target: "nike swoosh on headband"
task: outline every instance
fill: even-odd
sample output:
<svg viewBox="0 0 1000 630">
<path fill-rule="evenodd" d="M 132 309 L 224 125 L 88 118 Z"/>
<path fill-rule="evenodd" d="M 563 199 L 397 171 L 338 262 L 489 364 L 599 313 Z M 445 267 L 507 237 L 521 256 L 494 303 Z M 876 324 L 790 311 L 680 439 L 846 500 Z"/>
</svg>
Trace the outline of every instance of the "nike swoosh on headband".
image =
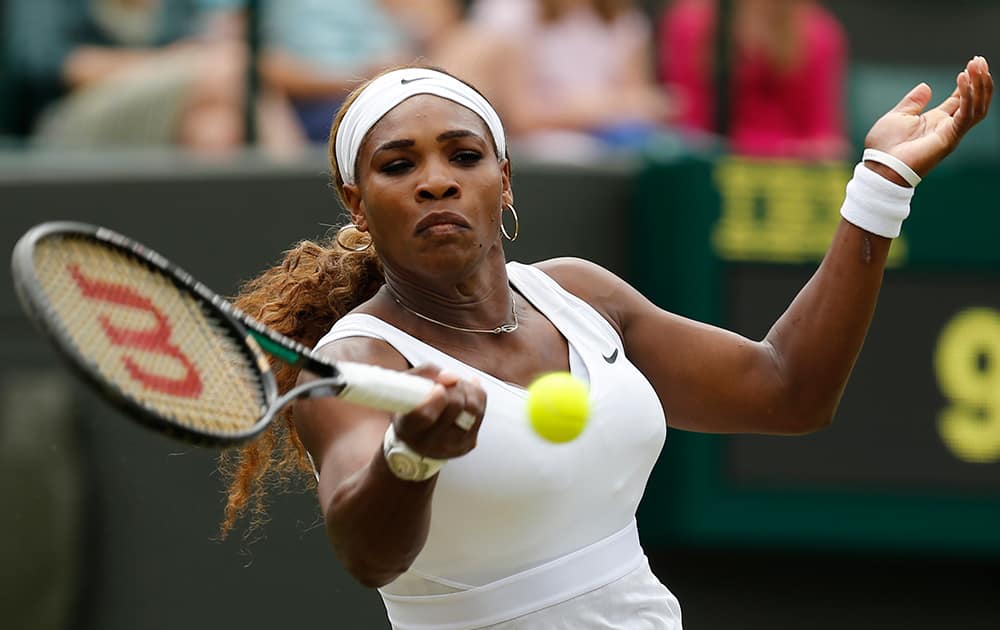
<svg viewBox="0 0 1000 630">
<path fill-rule="evenodd" d="M 414 78 L 408 79 L 404 78 L 399 81 L 401 85 L 405 85 L 416 81 L 432 78 L 430 77 L 418 77 Z"/>
</svg>

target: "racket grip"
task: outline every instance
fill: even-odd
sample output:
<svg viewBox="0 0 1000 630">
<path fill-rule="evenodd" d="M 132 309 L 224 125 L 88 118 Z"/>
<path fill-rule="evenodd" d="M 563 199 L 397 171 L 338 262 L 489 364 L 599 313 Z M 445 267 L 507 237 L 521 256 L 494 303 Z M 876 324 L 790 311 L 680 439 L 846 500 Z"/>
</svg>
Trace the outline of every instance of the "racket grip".
<svg viewBox="0 0 1000 630">
<path fill-rule="evenodd" d="M 346 384 L 338 396 L 344 400 L 387 411 L 404 413 L 411 410 L 426 400 L 435 384 L 432 380 L 410 374 L 368 364 L 341 361 L 336 364 Z"/>
</svg>

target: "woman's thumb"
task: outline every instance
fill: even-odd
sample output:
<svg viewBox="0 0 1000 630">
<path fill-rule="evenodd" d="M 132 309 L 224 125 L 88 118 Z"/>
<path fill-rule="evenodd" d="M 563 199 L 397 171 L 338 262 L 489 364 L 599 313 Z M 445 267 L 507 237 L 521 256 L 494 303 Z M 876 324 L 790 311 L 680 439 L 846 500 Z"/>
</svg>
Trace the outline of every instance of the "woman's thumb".
<svg viewBox="0 0 1000 630">
<path fill-rule="evenodd" d="M 928 105 L 932 96 L 932 90 L 928 84 L 923 82 L 915 86 L 891 111 L 914 115 L 919 115 L 922 110 Z"/>
</svg>

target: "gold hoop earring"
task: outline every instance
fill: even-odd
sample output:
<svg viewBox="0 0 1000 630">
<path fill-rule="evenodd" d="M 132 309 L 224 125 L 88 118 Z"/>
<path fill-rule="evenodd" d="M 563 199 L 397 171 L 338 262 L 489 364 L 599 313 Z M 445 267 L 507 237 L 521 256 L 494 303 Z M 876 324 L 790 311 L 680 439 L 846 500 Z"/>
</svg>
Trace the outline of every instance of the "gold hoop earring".
<svg viewBox="0 0 1000 630">
<path fill-rule="evenodd" d="M 519 221 L 517 213 L 513 205 L 511 204 L 507 204 L 501 208 L 500 226 L 503 236 L 511 242 L 515 241 L 519 233 Z M 515 222 L 514 227 L 514 232 L 513 237 L 509 234 L 503 222 L 503 207 L 509 208 L 513 216 Z"/>
<path fill-rule="evenodd" d="M 339 246 L 343 249 L 353 252 L 362 252 L 368 250 L 373 244 L 370 235 L 367 243 L 362 246 L 350 246 L 345 244 L 341 239 L 344 232 L 349 229 L 353 229 L 359 233 L 361 232 L 354 223 L 350 223 L 341 227 L 337 232 L 335 240 L 338 246 Z"/>
</svg>

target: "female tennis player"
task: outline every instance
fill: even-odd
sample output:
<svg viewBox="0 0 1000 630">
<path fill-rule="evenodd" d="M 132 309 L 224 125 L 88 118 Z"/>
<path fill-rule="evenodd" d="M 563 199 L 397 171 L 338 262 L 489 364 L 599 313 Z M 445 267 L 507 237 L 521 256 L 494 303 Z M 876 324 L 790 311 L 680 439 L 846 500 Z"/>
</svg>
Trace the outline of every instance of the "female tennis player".
<svg viewBox="0 0 1000 630">
<path fill-rule="evenodd" d="M 842 219 L 823 263 L 761 342 L 661 311 L 614 274 L 582 259 L 555 259 L 528 266 L 504 259 L 503 238 L 516 238 L 518 226 L 503 126 L 490 104 L 472 87 L 442 72 L 416 66 L 386 72 L 356 90 L 340 110 L 331 132 L 330 157 L 338 192 L 353 222 L 325 244 L 301 243 L 280 264 L 247 285 L 238 306 L 334 360 L 358 361 L 418 373 L 437 382 L 426 402 L 409 414 L 392 416 L 330 397 L 299 402 L 280 433 L 268 433 L 237 460 L 225 528 L 261 495 L 264 473 L 314 465 L 327 532 L 338 557 L 361 584 L 379 589 L 394 629 L 531 628 L 681 628 L 679 602 L 651 572 L 637 534 L 634 513 L 669 426 L 696 432 L 803 434 L 829 425 L 869 326 L 892 238 L 898 235 L 916 185 L 988 111 L 993 85 L 986 61 L 976 56 L 957 77 L 954 93 L 930 110 L 931 89 L 921 83 L 873 126 L 843 202 Z M 526 387 L 536 376 L 556 370 L 569 371 L 590 385 L 591 417 L 584 433 L 569 445 L 553 446 L 533 435 L 524 419 Z M 281 367 L 282 387 L 313 378 Z"/>
</svg>

